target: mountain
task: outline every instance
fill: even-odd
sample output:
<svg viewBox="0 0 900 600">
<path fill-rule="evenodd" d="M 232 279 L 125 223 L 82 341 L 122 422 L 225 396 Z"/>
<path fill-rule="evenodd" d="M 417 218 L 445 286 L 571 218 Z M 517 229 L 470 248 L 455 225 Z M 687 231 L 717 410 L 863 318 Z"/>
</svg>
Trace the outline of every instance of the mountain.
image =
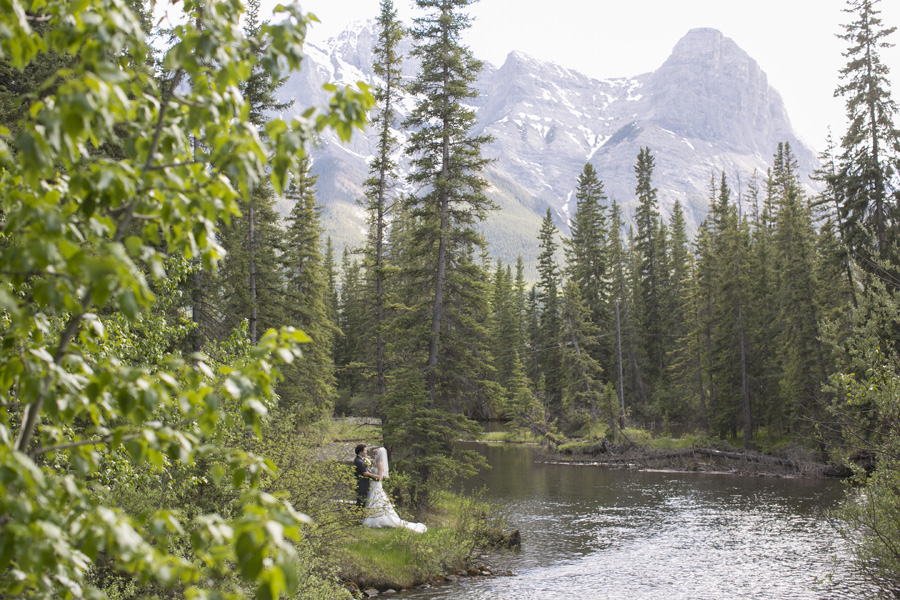
<svg viewBox="0 0 900 600">
<path fill-rule="evenodd" d="M 479 118 L 473 134 L 490 133 L 495 141 L 483 149 L 484 156 L 495 159 L 484 173 L 491 185 L 487 193 L 501 207 L 483 225 L 492 255 L 510 263 L 521 253 L 528 265 L 535 262 L 540 221 L 550 206 L 562 230 L 575 207 L 574 190 L 578 176 L 588 160 L 595 166 L 609 196 L 623 206 L 628 217 L 634 206 L 634 166 L 640 147 L 649 147 L 656 163 L 653 182 L 658 189 L 662 212 L 667 216 L 676 199 L 681 202 L 692 230 L 707 214 L 710 176 L 725 171 L 734 190 L 745 186 L 756 171 L 761 184 L 779 142 L 790 142 L 804 182 L 818 165 L 815 154 L 794 132 L 780 96 L 768 83 L 766 74 L 744 50 L 717 30 L 705 28 L 690 30 L 676 45 L 668 59 L 656 71 L 629 78 L 601 80 L 512 51 L 500 68 L 486 63 L 476 85 L 480 95 L 470 101 Z M 323 223 L 338 248 L 360 244 L 365 230 L 364 213 L 357 203 L 374 149 L 374 135 L 355 135 L 351 144 L 340 144 L 332 134 L 326 134 L 313 153 L 313 171 L 319 174 L 318 197 L 324 206 Z M 294 100 L 296 110 L 325 103 L 324 83 L 353 84 L 359 81 L 377 84 L 371 69 L 375 22 L 357 23 L 322 46 L 308 45 L 303 69 L 278 90 L 281 100 Z M 409 60 L 404 65 L 404 75 L 412 78 L 418 66 Z M 407 98 L 399 110 L 399 123 L 414 103 Z M 401 182 L 399 192 L 413 192 Z"/>
</svg>

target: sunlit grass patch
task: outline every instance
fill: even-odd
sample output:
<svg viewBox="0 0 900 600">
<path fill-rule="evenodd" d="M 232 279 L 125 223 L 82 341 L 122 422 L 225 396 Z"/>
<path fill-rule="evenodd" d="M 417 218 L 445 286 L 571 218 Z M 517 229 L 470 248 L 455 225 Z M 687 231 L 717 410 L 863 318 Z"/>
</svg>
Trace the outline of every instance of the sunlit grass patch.
<svg viewBox="0 0 900 600">
<path fill-rule="evenodd" d="M 493 442 L 524 443 L 539 443 L 542 439 L 530 431 L 526 430 L 513 430 L 511 431 L 496 431 L 483 433 L 480 437 L 480 441 Z"/>
<path fill-rule="evenodd" d="M 496 536 L 499 527 L 495 512 L 486 504 L 474 499 L 444 492 L 425 518 L 429 530 L 423 534 L 400 528 L 373 529 L 360 526 L 353 531 L 353 541 L 344 547 L 339 557 L 341 564 L 341 577 L 362 587 L 389 588 L 407 588 L 435 578 L 444 576 L 465 568 L 476 552 Z"/>
</svg>

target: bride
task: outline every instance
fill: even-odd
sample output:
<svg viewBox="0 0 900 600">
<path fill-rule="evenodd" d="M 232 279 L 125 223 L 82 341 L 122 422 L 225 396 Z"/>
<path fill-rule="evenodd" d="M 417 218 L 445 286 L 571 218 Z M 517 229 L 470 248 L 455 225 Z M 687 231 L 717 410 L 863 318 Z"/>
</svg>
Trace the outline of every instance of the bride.
<svg viewBox="0 0 900 600">
<path fill-rule="evenodd" d="M 428 529 L 424 523 L 412 523 L 400 519 L 391 502 L 384 491 L 381 479 L 371 482 L 367 501 L 365 506 L 368 516 L 363 521 L 364 526 L 376 528 L 387 527 L 404 527 L 423 534 Z M 385 448 L 381 447 L 376 450 L 371 470 L 385 479 L 389 476 L 388 456 Z"/>
</svg>

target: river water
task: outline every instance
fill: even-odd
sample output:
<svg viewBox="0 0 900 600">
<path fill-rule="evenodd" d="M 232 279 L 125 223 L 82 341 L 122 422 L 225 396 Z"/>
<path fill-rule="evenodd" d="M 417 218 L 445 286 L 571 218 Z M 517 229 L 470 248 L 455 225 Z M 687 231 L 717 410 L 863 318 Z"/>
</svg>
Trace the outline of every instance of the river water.
<svg viewBox="0 0 900 600">
<path fill-rule="evenodd" d="M 486 499 L 504 508 L 512 527 L 520 529 L 523 542 L 522 551 L 501 559 L 501 568 L 511 570 L 515 576 L 463 579 L 459 582 L 402 593 L 403 599 L 499 599 L 572 600 L 581 598 L 750 599 L 870 598 L 878 596 L 850 568 L 846 547 L 826 514 L 841 498 L 843 487 L 837 481 L 704 474 L 610 470 L 592 466 L 538 464 L 526 446 L 475 444 L 493 467 L 468 483 L 469 488 L 483 487 Z"/>
</svg>

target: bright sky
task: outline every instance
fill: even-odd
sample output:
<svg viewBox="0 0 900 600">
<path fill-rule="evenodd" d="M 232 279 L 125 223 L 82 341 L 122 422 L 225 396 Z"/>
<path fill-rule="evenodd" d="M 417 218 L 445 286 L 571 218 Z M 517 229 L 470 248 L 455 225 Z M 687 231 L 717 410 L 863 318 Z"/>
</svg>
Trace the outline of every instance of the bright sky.
<svg viewBox="0 0 900 600">
<path fill-rule="evenodd" d="M 717 28 L 751 55 L 768 75 L 770 85 L 781 93 L 795 129 L 799 135 L 820 152 L 830 126 L 836 141 L 845 129 L 844 100 L 833 98 L 846 44 L 835 36 L 850 16 L 842 12 L 845 0 L 558 0 L 552 3 L 539 0 L 482 0 L 468 9 L 475 21 L 465 36 L 476 57 L 500 66 L 510 51 L 516 50 L 599 79 L 636 75 L 657 69 L 668 56 L 676 43 L 690 28 L 703 27 Z M 299 0 L 304 9 L 321 19 L 311 30 L 310 39 L 320 41 L 339 33 L 349 22 L 377 17 L 379 0 Z M 884 50 L 881 57 L 891 70 L 893 98 L 900 103 L 900 47 Z M 900 1 L 884 0 L 879 5 L 884 25 L 900 27 Z M 400 17 L 407 25 L 419 12 L 412 0 L 393 0 Z M 900 44 L 900 30 L 891 36 L 892 43 Z M 277 0 L 264 0 L 267 7 L 275 6 Z"/>
</svg>

